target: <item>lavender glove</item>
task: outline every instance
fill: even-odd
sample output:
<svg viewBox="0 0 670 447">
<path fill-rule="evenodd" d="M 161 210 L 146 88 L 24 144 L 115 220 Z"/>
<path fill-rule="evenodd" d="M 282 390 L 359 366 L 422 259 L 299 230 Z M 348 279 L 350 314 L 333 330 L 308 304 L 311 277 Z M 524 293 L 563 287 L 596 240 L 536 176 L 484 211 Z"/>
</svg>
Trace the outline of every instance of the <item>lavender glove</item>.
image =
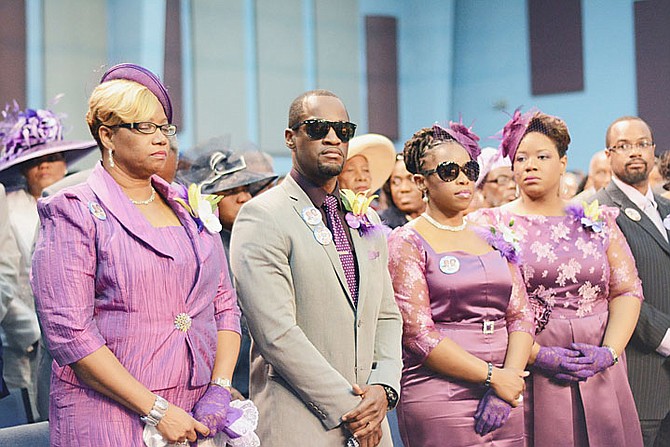
<svg viewBox="0 0 670 447">
<path fill-rule="evenodd" d="M 544 372 L 558 380 L 565 381 L 576 381 L 581 380 L 577 377 L 571 375 L 571 370 L 567 370 L 565 366 L 574 362 L 582 355 L 580 351 L 558 347 L 541 347 L 536 357 L 533 367 Z"/>
<path fill-rule="evenodd" d="M 563 365 L 565 369 L 572 376 L 582 380 L 589 378 L 615 364 L 615 360 L 609 348 L 582 343 L 574 343 L 570 346 L 581 353 L 582 357 L 580 357 L 573 362 Z"/>
<path fill-rule="evenodd" d="M 226 388 L 215 385 L 210 385 L 205 393 L 195 405 L 193 409 L 193 417 L 210 429 L 210 433 L 208 437 L 214 437 L 218 432 L 223 431 L 228 424 L 227 415 L 230 409 L 231 394 Z"/>
<path fill-rule="evenodd" d="M 488 389 L 480 401 L 474 417 L 476 421 L 475 431 L 482 436 L 501 427 L 507 421 L 512 406 L 495 395 L 492 389 Z"/>
</svg>

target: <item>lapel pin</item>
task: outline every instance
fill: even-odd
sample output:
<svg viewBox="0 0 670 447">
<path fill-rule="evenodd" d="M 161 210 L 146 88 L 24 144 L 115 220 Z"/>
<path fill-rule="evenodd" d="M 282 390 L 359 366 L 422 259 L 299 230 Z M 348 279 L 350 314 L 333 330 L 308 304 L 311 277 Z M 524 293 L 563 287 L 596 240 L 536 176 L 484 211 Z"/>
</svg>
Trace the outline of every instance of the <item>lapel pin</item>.
<svg viewBox="0 0 670 447">
<path fill-rule="evenodd" d="M 441 258 L 439 262 L 439 266 L 441 271 L 446 274 L 452 274 L 458 272 L 460 268 L 460 262 L 456 257 L 447 255 Z"/>
<path fill-rule="evenodd" d="M 641 216 L 639 212 L 636 209 L 632 208 L 626 208 L 624 211 L 627 217 L 636 222 L 640 221 L 641 220 Z"/>
<path fill-rule="evenodd" d="M 322 220 L 322 216 L 320 211 L 316 208 L 312 206 L 307 206 L 301 211 L 301 215 L 304 221 L 308 224 L 313 226 L 319 224 Z"/>
<path fill-rule="evenodd" d="M 322 245 L 327 245 L 331 243 L 333 239 L 331 231 L 327 227 L 323 225 L 319 225 L 314 229 L 313 233 L 316 240 Z"/>
<path fill-rule="evenodd" d="M 92 202 L 89 202 L 88 207 L 92 215 L 98 219 L 103 221 L 107 219 L 106 213 L 99 203 L 90 201 Z"/>
</svg>

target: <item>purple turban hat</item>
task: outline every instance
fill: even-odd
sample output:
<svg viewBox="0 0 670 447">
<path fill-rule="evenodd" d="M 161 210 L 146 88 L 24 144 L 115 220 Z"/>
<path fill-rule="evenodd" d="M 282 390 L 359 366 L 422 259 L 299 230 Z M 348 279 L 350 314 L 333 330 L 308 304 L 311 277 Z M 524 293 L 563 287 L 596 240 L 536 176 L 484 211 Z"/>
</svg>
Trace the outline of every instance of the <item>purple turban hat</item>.
<svg viewBox="0 0 670 447">
<path fill-rule="evenodd" d="M 109 68 L 102 77 L 100 83 L 118 79 L 122 79 L 132 81 L 142 85 L 149 89 L 156 97 L 161 104 L 168 120 L 171 124 L 173 115 L 171 101 L 167 90 L 158 77 L 148 69 L 138 65 L 130 63 L 122 63 Z"/>
</svg>

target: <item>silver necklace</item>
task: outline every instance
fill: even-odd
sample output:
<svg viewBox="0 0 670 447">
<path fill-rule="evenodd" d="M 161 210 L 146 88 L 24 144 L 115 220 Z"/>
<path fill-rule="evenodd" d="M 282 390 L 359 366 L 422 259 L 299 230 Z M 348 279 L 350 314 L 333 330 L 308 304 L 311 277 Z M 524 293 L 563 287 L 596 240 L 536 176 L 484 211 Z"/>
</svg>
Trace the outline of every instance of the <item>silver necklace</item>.
<svg viewBox="0 0 670 447">
<path fill-rule="evenodd" d="M 148 205 L 154 201 L 156 196 L 156 192 L 154 188 L 152 186 L 151 188 L 151 194 L 149 198 L 145 200 L 141 201 L 137 201 L 132 199 L 130 199 L 131 203 L 135 205 Z"/>
<path fill-rule="evenodd" d="M 432 225 L 439 229 L 454 232 L 458 232 L 463 230 L 466 228 L 467 222 L 464 220 L 462 224 L 455 226 L 445 225 L 440 223 L 426 213 L 425 212 L 420 215 L 423 217 Z"/>
</svg>

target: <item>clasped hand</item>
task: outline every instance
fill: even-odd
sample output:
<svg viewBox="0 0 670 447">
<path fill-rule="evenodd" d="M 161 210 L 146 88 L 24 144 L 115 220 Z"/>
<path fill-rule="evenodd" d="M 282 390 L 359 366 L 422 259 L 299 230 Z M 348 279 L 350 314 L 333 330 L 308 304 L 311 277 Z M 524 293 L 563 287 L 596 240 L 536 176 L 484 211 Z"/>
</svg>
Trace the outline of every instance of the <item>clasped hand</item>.
<svg viewBox="0 0 670 447">
<path fill-rule="evenodd" d="M 556 347 L 541 347 L 537 355 L 535 362 L 533 366 L 547 373 L 557 380 L 562 381 L 582 381 L 602 371 L 610 366 L 615 362 L 609 349 L 588 344 L 582 343 L 571 343 L 571 349 Z"/>
<path fill-rule="evenodd" d="M 491 380 L 491 387 L 484 395 L 480 401 L 474 416 L 475 420 L 475 431 L 482 436 L 501 427 L 507 420 L 512 407 L 517 407 L 520 403 L 519 397 L 522 395 L 524 388 L 524 379 L 529 373 L 526 371 L 509 368 L 494 368 Z"/>
<path fill-rule="evenodd" d="M 195 405 L 193 409 L 193 416 L 210 430 L 208 437 L 212 437 L 223 430 L 228 424 L 227 416 L 230 410 L 231 394 L 226 388 L 215 385 L 210 385 L 205 393 Z"/>
<path fill-rule="evenodd" d="M 361 402 L 351 411 L 345 414 L 342 419 L 346 427 L 358 441 L 361 447 L 375 447 L 381 442 L 382 434 L 381 424 L 384 419 L 388 407 L 388 403 L 384 389 L 379 385 L 368 385 L 361 387 L 355 383 L 353 386 L 353 392 L 362 397 Z"/>
</svg>

